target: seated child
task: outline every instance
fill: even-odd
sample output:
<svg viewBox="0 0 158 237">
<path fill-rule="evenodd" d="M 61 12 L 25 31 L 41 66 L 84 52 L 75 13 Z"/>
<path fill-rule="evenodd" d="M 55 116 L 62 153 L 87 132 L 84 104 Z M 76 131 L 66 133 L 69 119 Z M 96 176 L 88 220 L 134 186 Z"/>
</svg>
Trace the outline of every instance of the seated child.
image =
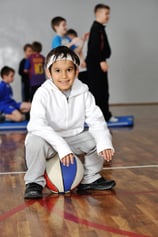
<svg viewBox="0 0 158 237">
<path fill-rule="evenodd" d="M 78 188 L 80 190 L 87 190 L 91 189 L 96 190 L 107 190 L 112 189 L 115 185 L 115 180 L 105 180 L 100 174 L 101 169 L 102 171 L 104 161 L 111 161 L 114 153 L 114 149 L 111 140 L 111 136 L 101 111 L 98 106 L 97 107 L 93 96 L 89 91 L 87 86 L 77 79 L 78 71 L 80 62 L 79 58 L 72 50 L 65 46 L 60 46 L 50 51 L 46 58 L 46 74 L 49 79 L 37 90 L 33 100 L 31 109 L 30 120 L 27 128 L 28 132 L 25 143 L 27 171 L 24 178 L 26 186 L 24 197 L 26 199 L 42 198 L 42 191 L 46 183 L 44 175 L 47 159 L 52 158 L 57 151 L 63 165 L 68 166 L 73 163 L 74 155 L 80 157 L 84 156 L 84 176 L 82 181 Z M 85 121 L 88 125 L 90 130 L 84 130 L 84 125 Z"/>
<path fill-rule="evenodd" d="M 2 80 L 0 82 L 0 122 L 3 122 L 5 119 L 14 121 L 16 122 L 24 120 L 24 116 L 23 113 L 26 113 L 30 111 L 31 105 L 29 102 L 16 102 L 13 98 L 13 94 L 12 89 L 10 85 L 10 83 L 12 83 L 14 79 L 15 70 L 7 66 L 4 66 L 1 70 L 1 76 Z"/>
</svg>

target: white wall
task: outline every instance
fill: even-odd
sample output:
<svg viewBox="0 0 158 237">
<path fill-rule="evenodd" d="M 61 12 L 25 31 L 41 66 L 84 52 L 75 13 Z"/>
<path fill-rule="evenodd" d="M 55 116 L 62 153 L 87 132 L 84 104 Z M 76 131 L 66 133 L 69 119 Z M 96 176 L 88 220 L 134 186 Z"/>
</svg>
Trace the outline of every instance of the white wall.
<svg viewBox="0 0 158 237">
<path fill-rule="evenodd" d="M 110 66 L 110 73 L 109 77 L 111 94 L 110 103 L 124 103 L 147 102 L 158 102 L 158 29 L 157 25 L 158 19 L 158 0 L 121 0 L 117 1 L 113 0 L 102 1 L 103 2 L 109 4 L 112 8 L 110 21 L 107 29 L 112 48 L 113 53 L 109 62 Z M 51 41 L 53 34 L 50 25 L 50 20 L 55 16 L 60 15 L 67 18 L 68 26 L 77 30 L 80 35 L 88 31 L 94 18 L 93 13 L 93 6 L 101 1 L 94 0 L 57 0 L 26 0 L 0 0 L 0 7 L 1 11 L 0 18 L 0 67 L 7 65 L 14 67 L 17 70 L 19 62 L 23 56 L 22 48 L 24 44 L 36 40 L 40 41 L 43 45 L 43 54 L 47 54 L 50 49 Z M 13 84 L 14 94 L 16 99 L 20 100 L 20 82 L 18 74 L 16 72 L 16 78 Z"/>
</svg>

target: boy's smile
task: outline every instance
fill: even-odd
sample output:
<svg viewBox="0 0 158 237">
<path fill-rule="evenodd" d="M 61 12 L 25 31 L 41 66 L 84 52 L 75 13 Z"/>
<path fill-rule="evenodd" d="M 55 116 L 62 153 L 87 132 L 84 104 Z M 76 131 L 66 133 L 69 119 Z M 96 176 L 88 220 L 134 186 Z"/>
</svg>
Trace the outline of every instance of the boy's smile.
<svg viewBox="0 0 158 237">
<path fill-rule="evenodd" d="M 78 70 L 75 69 L 75 66 L 73 62 L 69 60 L 60 60 L 53 63 L 53 65 L 51 67 L 51 71 L 47 73 L 49 74 L 48 77 L 52 76 L 51 77 L 54 83 L 58 88 L 59 90 L 64 91 L 69 90 L 72 86 L 74 81 L 78 74 Z"/>
<path fill-rule="evenodd" d="M 60 34 L 58 35 L 64 36 L 66 34 L 67 30 L 67 25 L 66 21 L 62 21 L 59 25 L 55 27 L 57 34 Z"/>
</svg>

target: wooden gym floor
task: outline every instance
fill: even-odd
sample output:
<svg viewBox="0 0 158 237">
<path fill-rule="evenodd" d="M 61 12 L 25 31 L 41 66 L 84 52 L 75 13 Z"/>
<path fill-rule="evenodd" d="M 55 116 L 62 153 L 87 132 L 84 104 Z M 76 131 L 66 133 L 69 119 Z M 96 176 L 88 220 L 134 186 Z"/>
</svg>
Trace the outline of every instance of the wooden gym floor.
<svg viewBox="0 0 158 237">
<path fill-rule="evenodd" d="M 113 113 L 117 115 L 135 115 L 135 124 L 134 128 L 128 129 L 112 129 L 113 140 L 116 150 L 115 158 L 111 164 L 106 164 L 102 173 L 105 177 L 115 179 L 117 183 L 117 185 L 114 191 L 91 191 L 81 194 L 74 193 L 63 195 L 50 194 L 48 190 L 44 189 L 44 198 L 41 200 L 26 201 L 23 199 L 24 185 L 23 178 L 25 169 L 24 158 L 24 139 L 26 134 L 23 132 L 16 132 L 0 134 L 0 237 L 59 237 L 63 236 L 70 237 L 119 237 L 123 236 L 138 237 L 158 237 L 158 133 L 158 105 L 143 106 L 112 107 Z"/>
</svg>

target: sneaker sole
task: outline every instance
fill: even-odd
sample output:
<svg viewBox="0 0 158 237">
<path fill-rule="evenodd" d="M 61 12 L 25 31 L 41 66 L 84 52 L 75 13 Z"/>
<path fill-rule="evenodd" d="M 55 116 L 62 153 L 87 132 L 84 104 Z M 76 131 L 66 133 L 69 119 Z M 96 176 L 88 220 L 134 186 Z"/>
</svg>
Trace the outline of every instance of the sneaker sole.
<svg viewBox="0 0 158 237">
<path fill-rule="evenodd" d="M 33 194 L 29 193 L 25 193 L 27 194 L 24 194 L 24 199 L 41 199 L 42 197 L 43 196 L 36 193 L 36 194 L 31 193 Z"/>
<path fill-rule="evenodd" d="M 114 181 L 111 185 L 107 186 L 106 187 L 101 185 L 102 186 L 97 185 L 97 186 L 90 185 L 90 186 L 81 187 L 78 189 L 79 191 L 86 190 L 99 190 L 97 191 L 101 190 L 99 191 L 107 190 L 111 190 L 116 184 Z"/>
</svg>

